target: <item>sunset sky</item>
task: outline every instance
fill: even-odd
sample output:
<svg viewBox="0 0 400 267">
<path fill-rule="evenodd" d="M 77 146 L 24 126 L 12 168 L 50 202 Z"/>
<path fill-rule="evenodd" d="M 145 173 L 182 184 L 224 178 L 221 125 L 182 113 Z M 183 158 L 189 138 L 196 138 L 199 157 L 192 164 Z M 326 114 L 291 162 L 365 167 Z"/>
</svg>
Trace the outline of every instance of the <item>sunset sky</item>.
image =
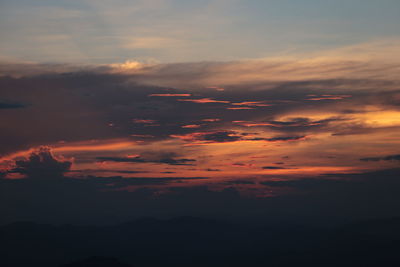
<svg viewBox="0 0 400 267">
<path fill-rule="evenodd" d="M 400 0 L 303 0 L 212 0 L 203 1 L 159 0 L 59 0 L 5 0 L 0 2 L 0 180 L 8 194 L 3 200 L 10 202 L 26 187 L 21 181 L 49 184 L 50 191 L 36 188 L 38 194 L 59 189 L 65 181 L 94 181 L 89 192 L 115 192 L 135 194 L 149 190 L 153 196 L 175 194 L 181 190 L 205 190 L 197 195 L 198 202 L 213 192 L 224 194 L 231 189 L 241 198 L 267 200 L 311 191 L 316 193 L 324 182 L 360 182 L 365 175 L 369 193 L 378 188 L 377 194 L 385 195 L 386 188 L 377 186 L 371 177 L 394 177 L 399 173 L 400 151 Z M 26 207 L 0 205 L 8 220 L 36 217 L 54 219 L 22 212 Z M 67 184 L 64 192 L 86 192 Z M 140 214 L 151 214 L 143 206 Z"/>
<path fill-rule="evenodd" d="M 377 42 L 398 37 L 400 33 L 398 25 L 400 4 L 398 0 L 305 0 L 301 1 L 289 0 L 206 0 L 202 1 L 188 0 L 56 0 L 2 0 L 0 4 L 1 41 L 0 48 L 0 59 L 8 61 L 25 61 L 53 63 L 93 63 L 97 64 L 123 62 L 129 59 L 154 62 L 218 61 L 269 58 L 311 53 L 364 43 Z"/>
</svg>

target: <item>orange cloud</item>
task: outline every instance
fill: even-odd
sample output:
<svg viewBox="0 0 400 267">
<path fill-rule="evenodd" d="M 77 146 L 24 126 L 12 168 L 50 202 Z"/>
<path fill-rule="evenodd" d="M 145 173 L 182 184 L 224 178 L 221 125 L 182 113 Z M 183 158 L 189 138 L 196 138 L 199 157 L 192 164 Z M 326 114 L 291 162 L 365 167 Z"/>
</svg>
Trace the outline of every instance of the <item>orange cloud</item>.
<svg viewBox="0 0 400 267">
<path fill-rule="evenodd" d="M 232 110 L 251 110 L 256 108 L 246 107 L 230 107 L 225 109 Z"/>
<path fill-rule="evenodd" d="M 191 125 L 185 125 L 181 127 L 183 128 L 200 128 L 201 126 L 202 125 L 193 124 Z"/>
<path fill-rule="evenodd" d="M 232 103 L 232 105 L 237 106 L 247 106 L 262 107 L 271 106 L 271 104 L 266 104 L 265 101 L 246 101 L 244 102 Z"/>
<path fill-rule="evenodd" d="M 137 142 L 127 141 L 110 140 L 106 141 L 90 141 L 74 143 L 67 145 L 56 147 L 52 146 L 52 151 L 55 152 L 74 152 L 95 151 L 105 151 L 109 150 L 114 151 L 123 150 L 127 150 L 137 145 Z"/>
<path fill-rule="evenodd" d="M 204 119 L 201 121 L 208 122 L 217 122 L 222 120 L 217 118 L 216 118 L 213 118 L 209 119 Z"/>
<path fill-rule="evenodd" d="M 313 98 L 311 98 L 305 99 L 311 101 L 329 100 L 341 100 L 343 99 L 352 97 L 352 95 L 323 95 L 319 96 L 315 95 L 307 95 Z"/>
<path fill-rule="evenodd" d="M 155 120 L 145 119 L 133 119 L 131 120 L 135 123 L 142 124 L 153 124 L 157 122 Z"/>
<path fill-rule="evenodd" d="M 204 104 L 205 103 L 230 103 L 229 101 L 215 100 L 211 98 L 204 98 L 200 99 L 178 99 L 178 101 L 189 102 Z"/>
<path fill-rule="evenodd" d="M 68 142 L 59 143 L 51 145 L 48 145 L 53 153 L 71 152 L 75 153 L 84 152 L 109 151 L 120 151 L 129 150 L 137 146 L 138 142 L 130 141 L 122 139 L 112 139 L 110 140 L 92 140 L 77 142 L 68 143 Z M 3 157 L 1 157 L 1 161 L 13 160 L 13 159 L 21 157 L 26 157 L 37 149 L 37 146 L 29 149 L 16 152 Z"/>
<path fill-rule="evenodd" d="M 242 126 L 248 127 L 252 127 L 267 126 L 274 126 L 274 124 L 261 122 L 255 122 L 239 121 L 233 121 L 233 123 L 238 124 Z"/>
</svg>

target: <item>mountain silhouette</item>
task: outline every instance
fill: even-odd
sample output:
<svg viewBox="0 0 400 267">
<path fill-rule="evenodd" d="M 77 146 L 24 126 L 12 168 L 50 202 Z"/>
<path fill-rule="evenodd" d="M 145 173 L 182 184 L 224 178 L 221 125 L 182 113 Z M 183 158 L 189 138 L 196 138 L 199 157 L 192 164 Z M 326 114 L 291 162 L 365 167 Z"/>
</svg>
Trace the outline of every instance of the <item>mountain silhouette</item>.
<svg viewBox="0 0 400 267">
<path fill-rule="evenodd" d="M 168 220 L 161 220 L 153 218 L 145 218 L 121 224 L 104 226 L 60 225 L 39 224 L 30 222 L 21 222 L 0 226 L 0 266 L 15 267 L 28 266 L 32 267 L 77 266 L 134 266 L 147 267 L 236 266 L 382 266 L 400 266 L 400 218 L 364 221 L 335 227 L 324 228 L 286 223 L 265 225 L 251 224 L 241 224 L 190 217 L 180 217 Z"/>
<path fill-rule="evenodd" d="M 92 257 L 85 259 L 66 264 L 61 265 L 60 267 L 132 267 L 132 265 L 121 263 L 118 259 L 110 257 Z"/>
</svg>

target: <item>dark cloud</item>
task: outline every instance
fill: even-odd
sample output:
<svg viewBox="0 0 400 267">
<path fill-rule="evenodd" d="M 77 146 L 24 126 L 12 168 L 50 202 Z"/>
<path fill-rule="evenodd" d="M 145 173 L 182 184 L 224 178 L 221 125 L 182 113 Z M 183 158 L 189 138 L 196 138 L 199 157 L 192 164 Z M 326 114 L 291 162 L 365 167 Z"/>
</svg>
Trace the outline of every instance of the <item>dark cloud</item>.
<svg viewBox="0 0 400 267">
<path fill-rule="evenodd" d="M 265 166 L 261 168 L 264 169 L 277 170 L 284 169 L 289 169 L 284 167 L 270 166 Z"/>
<path fill-rule="evenodd" d="M 364 161 L 368 161 L 366 162 L 371 161 L 400 161 L 400 154 L 396 154 L 398 155 L 392 155 L 381 157 L 376 157 L 362 158 L 359 160 Z"/>
<path fill-rule="evenodd" d="M 320 120 L 312 120 L 308 118 L 300 117 L 298 118 L 291 118 L 285 121 L 278 121 L 274 120 L 264 121 L 234 121 L 235 124 L 246 127 L 262 127 L 279 128 L 288 129 L 286 130 L 293 129 L 303 129 L 320 127 L 327 126 L 330 122 L 343 121 L 345 120 L 339 117 L 331 118 Z"/>
<path fill-rule="evenodd" d="M 122 162 L 129 162 L 140 163 L 144 163 L 147 162 L 143 159 L 139 157 L 132 158 L 120 157 L 97 157 L 96 159 L 99 161 L 105 161 Z"/>
<path fill-rule="evenodd" d="M 283 141 L 281 142 L 290 141 L 297 141 L 305 138 L 307 136 L 276 136 L 278 137 L 268 138 L 256 138 L 250 139 L 257 141 L 257 140 L 261 141 L 276 142 Z"/>
<path fill-rule="evenodd" d="M 253 134 L 247 133 L 242 133 L 235 131 L 219 130 L 221 131 L 209 132 L 195 132 L 190 134 L 184 135 L 172 135 L 172 137 L 179 138 L 185 141 L 190 142 L 202 141 L 207 142 L 214 143 L 212 142 L 220 143 L 240 141 L 242 140 L 247 141 L 259 141 L 276 142 L 283 141 L 281 142 L 290 141 L 297 141 L 305 138 L 305 135 L 293 136 L 280 136 L 269 138 L 258 137 L 252 138 L 247 137 Z"/>
<path fill-rule="evenodd" d="M 280 136 L 276 137 L 267 139 L 266 140 L 271 142 L 282 141 L 294 141 L 302 139 L 306 137 L 307 136 Z"/>
<path fill-rule="evenodd" d="M 197 161 L 193 159 L 179 159 L 165 158 L 167 159 L 162 159 L 158 162 L 171 165 L 192 165 L 194 164 L 189 164 L 189 162 L 193 163 L 193 162 Z"/>
<path fill-rule="evenodd" d="M 19 103 L 13 103 L 1 102 L 0 100 L 0 109 L 12 109 L 23 108 L 27 106 Z"/>
<path fill-rule="evenodd" d="M 240 179 L 242 180 L 234 180 L 225 182 L 225 184 L 230 185 L 252 185 L 257 183 L 255 181 Z"/>
<path fill-rule="evenodd" d="M 131 187 L 143 186 L 160 185 L 166 185 L 175 182 L 180 182 L 194 180 L 203 180 L 208 178 L 202 177 L 145 177 L 147 178 L 139 177 L 128 177 L 130 178 L 120 176 L 104 177 L 99 177 L 90 175 L 79 178 L 80 182 L 87 183 L 88 185 L 95 186 L 101 190 L 107 190 L 120 189 L 127 190 L 132 189 Z M 73 178 L 65 178 L 67 183 Z M 172 171 L 167 173 L 173 173 Z"/>
<path fill-rule="evenodd" d="M 148 171 L 138 171 L 124 170 L 102 169 L 84 169 L 80 170 L 71 170 L 68 172 L 73 173 L 94 173 L 92 172 L 101 173 L 111 173 L 128 174 L 133 174 L 144 173 L 148 173 Z"/>
<path fill-rule="evenodd" d="M 184 135 L 171 135 L 171 137 L 178 138 L 183 140 L 189 142 L 203 141 L 207 143 L 211 143 L 218 142 L 216 143 L 233 142 L 238 141 L 243 139 L 243 137 L 247 134 L 243 134 L 236 131 L 218 130 L 219 131 L 203 132 L 195 132 Z"/>
<path fill-rule="evenodd" d="M 112 170 L 108 170 L 108 172 L 114 172 L 122 174 L 132 174 L 143 173 L 147 173 L 147 171 L 137 171 L 121 170 L 115 170 L 117 171 Z M 105 172 L 103 169 L 102 172 Z"/>
<path fill-rule="evenodd" d="M 324 126 L 331 122 L 339 121 L 343 121 L 345 119 L 336 117 L 335 118 L 331 118 L 320 120 L 312 120 L 308 118 L 305 118 L 301 117 L 299 118 L 293 118 L 287 121 L 269 121 L 270 124 L 274 127 L 307 127 Z"/>
<path fill-rule="evenodd" d="M 308 190 L 322 187 L 323 186 L 333 186 L 346 183 L 346 181 L 340 180 L 315 178 L 313 179 L 306 179 L 288 180 L 272 181 L 268 181 L 260 182 L 260 184 L 273 187 L 290 187 L 298 189 L 306 189 Z"/>
<path fill-rule="evenodd" d="M 383 196 L 386 192 L 393 197 L 397 189 L 391 189 L 389 188 L 400 182 L 397 177 L 400 173 L 400 169 L 396 168 L 397 169 L 388 169 L 361 173 L 345 174 L 338 174 L 334 173 L 321 176 L 317 176 L 312 178 L 307 178 L 265 181 L 259 183 L 263 185 L 273 187 L 290 187 L 300 191 L 310 192 L 315 196 L 320 196 L 326 194 L 326 197 L 334 197 L 336 191 L 338 197 L 346 194 L 346 198 L 354 198 L 361 197 L 357 200 L 360 205 L 361 198 L 362 199 L 368 202 L 374 202 L 379 196 Z M 377 195 L 368 197 L 376 188 Z M 400 206 L 400 198 L 396 200 Z"/>
<path fill-rule="evenodd" d="M 215 169 L 210 168 L 206 169 L 206 171 L 213 172 L 218 172 L 222 170 L 218 169 Z"/>
<path fill-rule="evenodd" d="M 207 186 L 192 187 L 188 186 L 173 187 L 175 183 L 206 178 L 135 178 L 129 179 L 121 177 L 87 177 L 83 179 L 73 179 L 67 178 L 42 180 L 38 179 L 0 180 L 0 210 L 1 214 L 0 223 L 22 220 L 30 220 L 44 222 L 77 222 L 106 223 L 146 216 L 178 216 L 182 214 L 196 216 L 212 216 L 216 218 L 231 218 L 261 221 L 280 221 L 284 220 L 300 222 L 305 221 L 313 223 L 331 223 L 366 218 L 400 216 L 400 192 L 399 169 L 394 169 L 358 174 L 334 174 L 327 177 L 314 177 L 306 179 L 279 181 L 265 181 L 260 184 L 268 192 L 277 192 L 292 189 L 291 194 L 280 194 L 270 197 L 243 196 L 232 186 L 218 191 L 212 190 Z M 137 189 L 128 191 L 123 189 L 133 187 Z M 158 188 L 154 185 L 170 186 Z M 240 179 L 246 183 L 248 178 Z"/>
<path fill-rule="evenodd" d="M 205 134 L 200 136 L 199 140 L 211 141 L 218 142 L 230 142 L 237 141 L 243 138 L 242 137 L 242 136 L 233 131 L 216 131 L 218 132 L 206 133 Z"/>
<path fill-rule="evenodd" d="M 191 164 L 197 160 L 191 159 L 186 159 L 184 158 L 180 159 L 176 159 L 167 157 L 158 159 L 146 159 L 139 157 L 130 158 L 126 157 L 97 157 L 96 160 L 101 161 L 123 162 L 134 163 L 158 163 L 172 165 L 188 165 L 190 166 L 194 164 Z"/>
<path fill-rule="evenodd" d="M 40 179 L 49 178 L 53 178 L 62 177 L 65 173 L 69 171 L 72 164 L 70 161 L 66 161 L 60 160 L 54 157 L 48 147 L 42 147 L 37 150 L 32 152 L 28 158 L 20 160 L 15 160 L 15 168 L 8 172 L 13 173 L 17 173 L 25 175 L 31 178 L 42 178 Z"/>
</svg>

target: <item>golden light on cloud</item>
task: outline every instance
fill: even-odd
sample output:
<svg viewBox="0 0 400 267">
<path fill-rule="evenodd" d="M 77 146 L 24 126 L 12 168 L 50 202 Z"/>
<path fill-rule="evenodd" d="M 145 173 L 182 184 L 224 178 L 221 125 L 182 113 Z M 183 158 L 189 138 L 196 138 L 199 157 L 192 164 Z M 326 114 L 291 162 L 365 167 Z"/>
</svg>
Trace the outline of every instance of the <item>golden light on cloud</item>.
<svg viewBox="0 0 400 267">
<path fill-rule="evenodd" d="M 180 127 L 188 129 L 200 128 L 202 126 L 197 124 L 192 124 L 190 125 L 185 125 Z"/>
<path fill-rule="evenodd" d="M 133 71 L 142 69 L 142 68 L 146 65 L 142 63 L 137 61 L 132 61 L 128 60 L 127 62 L 121 63 L 110 64 L 110 68 L 111 67 L 113 71 Z"/>
<path fill-rule="evenodd" d="M 121 139 L 112 139 L 110 140 L 92 140 L 76 142 L 67 142 L 63 141 L 55 144 L 48 145 L 46 146 L 50 147 L 52 152 L 57 153 L 77 153 L 88 152 L 111 151 L 123 151 L 130 150 L 138 144 L 137 142 Z M 1 161 L 7 160 L 11 160 L 15 158 L 28 156 L 31 152 L 38 148 L 34 147 L 29 149 L 20 151 L 1 157 Z"/>
<path fill-rule="evenodd" d="M 358 120 L 363 122 L 370 127 L 383 127 L 400 126 L 400 111 L 396 110 L 383 110 L 381 111 L 373 111 L 365 113 L 358 114 L 354 116 L 354 120 Z"/>
<path fill-rule="evenodd" d="M 125 140 L 107 140 L 103 141 L 90 141 L 73 143 L 69 144 L 67 143 L 61 146 L 52 146 L 52 151 L 61 153 L 66 152 L 85 152 L 108 151 L 120 151 L 129 150 L 136 146 L 138 142 L 134 142 Z"/>
<path fill-rule="evenodd" d="M 251 110 L 256 108 L 248 107 L 229 107 L 225 109 L 230 110 Z"/>
</svg>

